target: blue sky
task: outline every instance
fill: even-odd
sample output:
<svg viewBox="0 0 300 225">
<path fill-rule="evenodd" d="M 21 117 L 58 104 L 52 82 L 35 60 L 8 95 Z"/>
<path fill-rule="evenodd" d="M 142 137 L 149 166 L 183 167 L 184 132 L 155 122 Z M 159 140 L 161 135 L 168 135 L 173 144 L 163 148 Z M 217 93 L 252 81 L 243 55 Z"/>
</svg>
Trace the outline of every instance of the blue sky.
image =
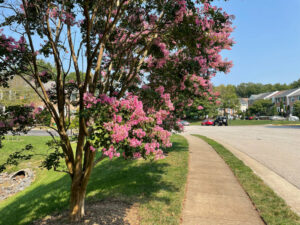
<svg viewBox="0 0 300 225">
<path fill-rule="evenodd" d="M 227 2 L 216 0 L 215 4 L 222 7 L 227 13 L 235 15 L 234 25 L 236 28 L 232 36 L 233 36 L 236 43 L 233 47 L 231 51 L 225 51 L 221 54 L 234 62 L 234 66 L 229 74 L 218 74 L 213 80 L 214 85 L 225 84 L 238 84 L 244 82 L 267 83 L 288 83 L 300 79 L 300 0 L 231 0 Z"/>
</svg>

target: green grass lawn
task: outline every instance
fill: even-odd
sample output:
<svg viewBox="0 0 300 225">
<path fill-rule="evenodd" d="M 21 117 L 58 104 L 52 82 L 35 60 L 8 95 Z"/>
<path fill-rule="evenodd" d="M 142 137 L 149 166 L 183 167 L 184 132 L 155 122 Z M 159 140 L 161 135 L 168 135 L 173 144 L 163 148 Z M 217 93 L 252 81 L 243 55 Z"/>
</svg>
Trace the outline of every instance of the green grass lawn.
<svg viewBox="0 0 300 225">
<path fill-rule="evenodd" d="M 269 124 L 278 125 L 300 125 L 300 122 L 298 121 L 295 122 L 291 121 L 281 121 L 263 120 L 229 120 L 229 126 L 235 126 L 252 125 L 265 125 Z M 192 125 L 201 125 L 201 122 L 203 121 L 193 121 L 189 124 Z"/>
<path fill-rule="evenodd" d="M 20 162 L 19 166 L 8 166 L 6 172 L 10 172 L 20 170 L 18 169 L 30 167 L 31 168 L 35 168 L 39 167 L 41 162 L 43 159 L 45 154 L 48 152 L 49 148 L 45 143 L 50 140 L 51 140 L 51 137 L 39 136 L 6 136 L 6 138 L 3 142 L 4 148 L 0 149 L 0 164 L 3 164 L 6 160 L 9 155 L 16 151 L 18 151 L 25 147 L 26 145 L 31 144 L 34 146 L 33 153 L 37 153 L 30 161 L 26 161 Z"/>
<path fill-rule="evenodd" d="M 188 155 L 188 142 L 181 136 L 175 134 L 172 138 L 173 146 L 169 151 L 168 155 L 165 159 L 156 161 L 134 160 L 124 160 L 120 158 L 111 160 L 104 160 L 94 168 L 87 192 L 87 201 L 94 201 L 113 198 L 122 199 L 132 203 L 137 202 L 139 206 L 139 216 L 142 224 L 147 225 L 155 224 L 172 225 L 180 224 L 180 219 L 185 187 L 187 173 Z M 35 182 L 29 187 L 23 191 L 1 202 L 0 203 L 0 224 L 9 225 L 26 224 L 36 219 L 67 209 L 69 200 L 70 178 L 66 175 L 51 171 L 37 169 L 37 174 Z M 23 137 L 24 141 L 11 143 L 7 143 L 2 151 L 4 155 L 11 151 L 14 148 L 27 142 L 32 143 L 36 140 L 35 145 L 43 147 L 45 140 L 40 137 Z M 39 157 L 32 161 L 39 161 Z"/>
<path fill-rule="evenodd" d="M 295 214 L 290 208 L 290 207 L 286 205 L 285 201 L 281 198 L 270 188 L 257 176 L 253 172 L 253 171 L 240 160 L 234 156 L 231 152 L 221 145 L 213 140 L 201 135 L 193 135 L 201 138 L 214 148 L 216 152 L 220 155 L 229 166 L 237 178 L 244 189 L 248 194 L 261 216 L 268 225 L 295 225 L 300 224 L 300 217 Z"/>
<path fill-rule="evenodd" d="M 300 125 L 300 122 L 298 121 L 281 121 L 263 120 L 229 120 L 229 125 L 233 126 L 250 125 L 264 125 L 268 124 L 279 125 Z"/>
</svg>

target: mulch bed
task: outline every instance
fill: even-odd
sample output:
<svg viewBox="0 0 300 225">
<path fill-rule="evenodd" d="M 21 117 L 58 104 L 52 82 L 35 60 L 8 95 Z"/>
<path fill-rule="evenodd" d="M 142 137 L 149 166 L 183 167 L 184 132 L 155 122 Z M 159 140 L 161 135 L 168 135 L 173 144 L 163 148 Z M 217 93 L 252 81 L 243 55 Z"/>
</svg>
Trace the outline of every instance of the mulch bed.
<svg viewBox="0 0 300 225">
<path fill-rule="evenodd" d="M 40 220 L 34 222 L 32 225 L 93 225 L 139 225 L 138 209 L 138 205 L 118 200 L 106 200 L 102 201 L 90 203 L 86 203 L 85 209 L 86 213 L 85 217 L 81 221 L 76 223 L 68 221 L 68 211 L 65 211 L 56 215 L 48 216 Z"/>
</svg>

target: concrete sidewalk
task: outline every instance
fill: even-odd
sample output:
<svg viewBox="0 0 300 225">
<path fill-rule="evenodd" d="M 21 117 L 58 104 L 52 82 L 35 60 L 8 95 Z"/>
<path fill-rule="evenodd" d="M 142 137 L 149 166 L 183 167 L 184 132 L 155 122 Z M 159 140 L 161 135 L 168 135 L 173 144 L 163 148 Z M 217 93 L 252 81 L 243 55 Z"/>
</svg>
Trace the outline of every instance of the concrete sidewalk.
<svg viewBox="0 0 300 225">
<path fill-rule="evenodd" d="M 244 190 L 240 185 L 230 169 L 220 156 L 214 151 L 214 149 L 201 139 L 190 135 L 183 135 L 189 141 L 189 150 L 190 154 L 189 159 L 189 169 L 185 202 L 184 205 L 182 220 L 182 225 L 263 225 L 264 223 L 261 219 Z"/>
</svg>

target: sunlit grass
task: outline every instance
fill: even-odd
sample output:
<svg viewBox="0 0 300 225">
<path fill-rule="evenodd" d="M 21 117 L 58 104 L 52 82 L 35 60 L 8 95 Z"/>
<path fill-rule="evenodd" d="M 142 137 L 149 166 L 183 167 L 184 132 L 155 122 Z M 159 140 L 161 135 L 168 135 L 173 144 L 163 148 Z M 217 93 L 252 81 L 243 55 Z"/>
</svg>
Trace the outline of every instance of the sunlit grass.
<svg viewBox="0 0 300 225">
<path fill-rule="evenodd" d="M 49 149 L 49 148 L 45 143 L 50 140 L 51 140 L 51 137 L 39 136 L 6 136 L 5 140 L 3 142 L 4 147 L 0 149 L 0 164 L 4 163 L 10 154 L 11 154 L 16 151 L 18 151 L 25 147 L 26 145 L 30 144 L 34 146 L 33 152 L 26 152 L 29 154 L 34 154 L 33 158 L 29 161 L 25 161 L 21 162 L 18 166 L 8 166 L 7 168 L 7 172 L 17 171 L 18 170 L 22 168 L 38 168 L 41 164 L 41 162 L 47 153 Z"/>
<path fill-rule="evenodd" d="M 124 199 L 132 203 L 137 202 L 139 206 L 139 216 L 141 220 L 141 224 L 149 225 L 153 224 L 180 224 L 180 217 L 184 195 L 187 172 L 188 154 L 188 146 L 187 141 L 181 136 L 175 134 L 172 138 L 173 146 L 169 151 L 168 155 L 165 159 L 151 162 L 142 160 L 125 160 L 121 159 L 105 160 L 100 163 L 93 171 L 87 191 L 87 201 L 95 201 L 104 199 L 117 198 Z M 36 219 L 67 209 L 69 200 L 70 178 L 65 174 L 44 170 L 37 170 L 37 177 L 34 183 L 29 187 L 23 191 L 1 202 L 0 203 L 0 224 L 9 225 L 26 224 Z M 14 148 L 31 140 L 27 140 L 22 142 L 8 143 L 2 151 L 10 151 Z M 36 144 L 42 144 L 45 140 L 40 139 Z M 27 137 L 24 139 L 34 139 L 42 137 Z"/>
</svg>

